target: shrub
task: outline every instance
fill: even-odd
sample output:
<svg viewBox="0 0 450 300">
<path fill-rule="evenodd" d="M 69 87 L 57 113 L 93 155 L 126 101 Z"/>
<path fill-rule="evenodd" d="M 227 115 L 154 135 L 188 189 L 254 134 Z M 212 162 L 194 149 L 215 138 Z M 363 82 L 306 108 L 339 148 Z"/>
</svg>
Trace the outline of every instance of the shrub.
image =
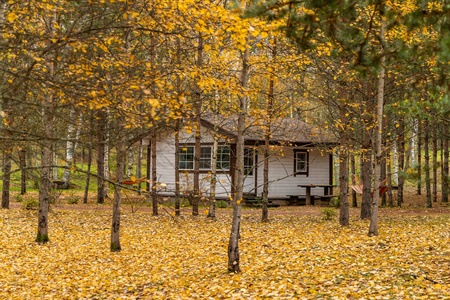
<svg viewBox="0 0 450 300">
<path fill-rule="evenodd" d="M 39 201 L 34 198 L 28 198 L 23 201 L 23 209 L 29 210 L 37 208 L 39 205 Z"/>
<path fill-rule="evenodd" d="M 67 201 L 69 205 L 70 204 L 77 204 L 79 202 L 79 198 L 76 196 L 71 196 L 73 197 L 69 197 Z"/>
<path fill-rule="evenodd" d="M 322 212 L 324 215 L 323 219 L 326 220 L 333 220 L 336 214 L 336 210 L 334 208 L 328 207 L 330 208 L 324 208 L 323 207 Z"/>
<path fill-rule="evenodd" d="M 340 207 L 340 201 L 339 197 L 333 197 L 330 201 L 329 205 L 336 208 Z"/>
<path fill-rule="evenodd" d="M 24 198 L 21 194 L 16 194 L 14 197 L 15 201 L 18 202 L 23 202 Z"/>
<path fill-rule="evenodd" d="M 227 208 L 228 205 L 226 201 L 224 200 L 220 200 L 216 201 L 216 207 L 219 208 Z"/>
</svg>

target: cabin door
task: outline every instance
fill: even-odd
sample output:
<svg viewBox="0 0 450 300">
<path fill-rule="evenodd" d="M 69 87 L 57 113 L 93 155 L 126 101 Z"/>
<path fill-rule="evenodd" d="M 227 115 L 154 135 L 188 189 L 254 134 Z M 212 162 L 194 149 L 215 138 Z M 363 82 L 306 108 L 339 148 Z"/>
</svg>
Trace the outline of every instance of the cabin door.
<svg viewBox="0 0 450 300">
<path fill-rule="evenodd" d="M 256 171 L 255 166 L 255 150 L 252 148 L 245 147 L 247 148 L 244 148 L 244 187 L 243 191 L 245 195 L 245 193 L 251 194 L 255 194 L 256 193 L 255 186 L 255 175 Z"/>
</svg>

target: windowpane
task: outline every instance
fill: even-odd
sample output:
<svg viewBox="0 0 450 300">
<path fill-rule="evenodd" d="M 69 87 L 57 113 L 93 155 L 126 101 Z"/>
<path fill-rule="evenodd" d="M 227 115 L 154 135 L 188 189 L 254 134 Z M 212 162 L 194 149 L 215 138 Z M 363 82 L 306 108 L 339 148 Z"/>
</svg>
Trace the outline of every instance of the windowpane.
<svg viewBox="0 0 450 300">
<path fill-rule="evenodd" d="M 220 146 L 218 147 L 217 162 L 217 169 L 220 170 L 229 170 L 230 164 L 230 150 L 229 146 Z"/>
<path fill-rule="evenodd" d="M 211 147 L 201 147 L 200 158 L 200 169 L 211 169 L 211 159 L 212 155 L 211 151 Z"/>
<path fill-rule="evenodd" d="M 249 148 L 245 148 L 244 151 L 244 175 L 247 176 L 251 176 L 253 175 L 254 163 L 254 149 Z"/>
<path fill-rule="evenodd" d="M 307 172 L 307 153 L 305 152 L 296 152 L 296 172 Z"/>
<path fill-rule="evenodd" d="M 182 170 L 192 170 L 194 166 L 194 147 L 180 147 L 179 150 L 179 169 Z"/>
</svg>

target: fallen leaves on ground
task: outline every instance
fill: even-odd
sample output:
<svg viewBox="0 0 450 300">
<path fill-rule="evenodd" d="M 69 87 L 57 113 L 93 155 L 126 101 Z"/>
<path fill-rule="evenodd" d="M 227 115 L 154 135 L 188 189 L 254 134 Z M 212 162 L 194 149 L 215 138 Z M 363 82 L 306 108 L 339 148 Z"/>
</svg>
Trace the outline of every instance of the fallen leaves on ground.
<svg viewBox="0 0 450 300">
<path fill-rule="evenodd" d="M 0 211 L 0 298 L 26 298 L 113 299 L 120 298 L 133 299 L 152 298 L 156 299 L 217 298 L 251 299 L 268 298 L 293 299 L 317 299 L 321 298 L 344 299 L 390 299 L 449 298 L 450 294 L 450 216 L 382 217 L 379 225 L 380 237 L 367 237 L 368 221 L 352 219 L 350 228 L 341 228 L 336 221 L 323 221 L 320 217 L 302 216 L 276 216 L 267 224 L 260 223 L 258 215 L 244 213 L 241 228 L 241 274 L 231 274 L 226 271 L 230 216 L 221 214 L 217 220 L 186 216 L 176 219 L 169 216 L 154 217 L 148 212 L 137 213 L 125 212 L 122 217 L 121 232 L 121 253 L 109 252 L 111 213 L 103 211 L 55 211 L 50 214 L 50 244 L 40 245 L 34 242 L 36 227 L 36 212 L 13 209 Z"/>
</svg>

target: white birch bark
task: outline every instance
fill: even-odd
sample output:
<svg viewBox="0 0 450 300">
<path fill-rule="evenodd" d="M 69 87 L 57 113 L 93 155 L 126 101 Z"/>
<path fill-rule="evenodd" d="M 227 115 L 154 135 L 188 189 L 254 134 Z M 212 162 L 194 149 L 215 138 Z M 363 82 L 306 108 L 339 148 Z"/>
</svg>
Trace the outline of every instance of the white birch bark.
<svg viewBox="0 0 450 300">
<path fill-rule="evenodd" d="M 393 165 L 394 171 L 393 175 L 394 183 L 397 187 L 398 185 L 398 158 L 397 143 L 394 143 L 393 146 L 392 150 L 393 154 Z"/>
<path fill-rule="evenodd" d="M 68 189 L 70 182 L 71 171 L 70 168 L 72 166 L 77 145 L 77 141 L 78 141 L 81 129 L 82 115 L 80 113 L 76 128 L 70 121 L 68 128 L 66 148 L 66 167 L 67 167 L 64 171 L 62 180 L 64 183 L 64 187 Z M 75 110 L 72 108 L 70 112 L 69 119 L 73 120 L 75 116 Z"/>
</svg>

